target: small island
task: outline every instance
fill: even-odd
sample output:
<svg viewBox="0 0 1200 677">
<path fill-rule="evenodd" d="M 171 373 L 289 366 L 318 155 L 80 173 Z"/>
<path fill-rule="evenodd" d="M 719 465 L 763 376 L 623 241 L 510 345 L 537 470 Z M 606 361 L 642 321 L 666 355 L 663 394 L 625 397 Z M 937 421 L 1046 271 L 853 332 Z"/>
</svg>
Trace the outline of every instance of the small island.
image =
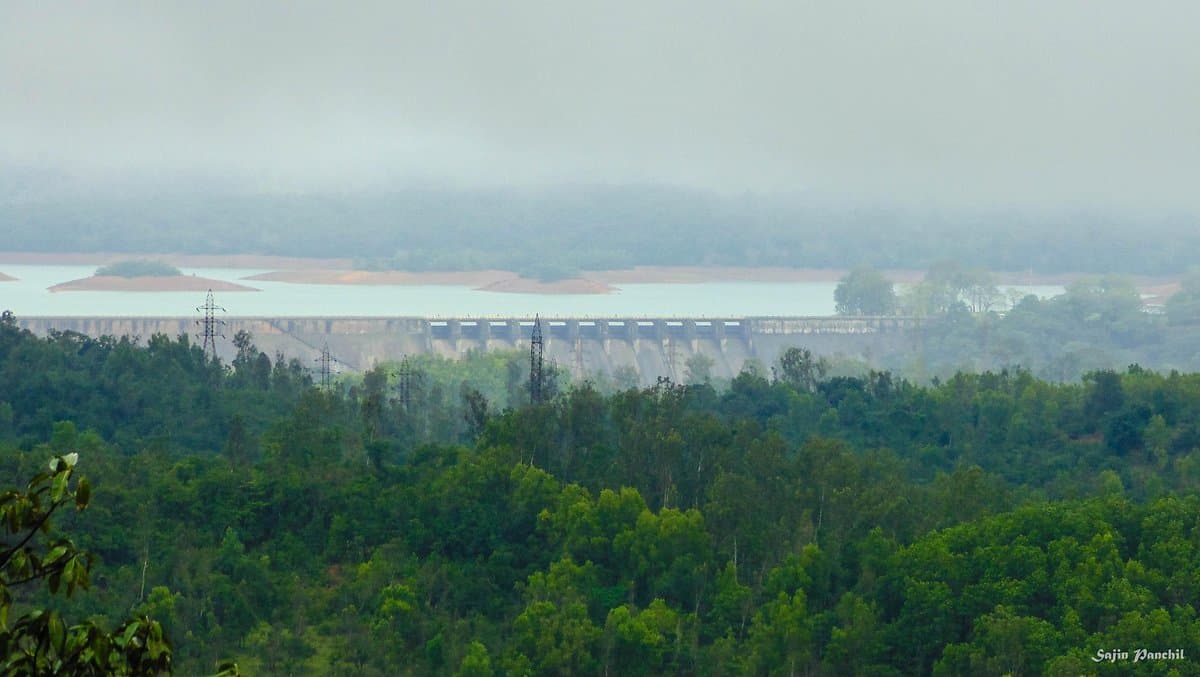
<svg viewBox="0 0 1200 677">
<path fill-rule="evenodd" d="M 5 273 L 0 272 L 0 282 L 15 281 L 16 278 L 3 274 Z"/>
<path fill-rule="evenodd" d="M 51 292 L 74 291 L 182 292 L 196 292 L 209 290 L 226 292 L 235 291 L 260 291 L 255 288 L 230 282 L 183 274 L 178 268 L 165 262 L 149 260 L 126 260 L 111 263 L 98 268 L 93 276 L 65 282 L 48 288 Z"/>
</svg>

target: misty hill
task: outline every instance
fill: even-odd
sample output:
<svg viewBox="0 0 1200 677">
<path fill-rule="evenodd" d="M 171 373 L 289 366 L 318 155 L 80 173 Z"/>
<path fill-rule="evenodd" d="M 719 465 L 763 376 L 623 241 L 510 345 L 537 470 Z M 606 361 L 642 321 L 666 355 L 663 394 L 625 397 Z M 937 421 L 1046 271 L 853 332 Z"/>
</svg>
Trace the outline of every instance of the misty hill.
<svg viewBox="0 0 1200 677">
<path fill-rule="evenodd" d="M 545 279 L 568 276 L 580 270 L 649 265 L 711 265 L 845 267 L 863 263 L 888 268 L 922 268 L 946 258 L 996 270 L 1070 271 L 1169 274 L 1185 271 L 1200 245 L 1200 231 L 1194 217 L 1177 214 L 1154 215 L 1055 211 L 927 211 L 895 207 L 856 208 L 798 198 L 755 195 L 725 197 L 706 192 L 653 186 L 580 186 L 549 191 L 506 191 L 423 188 L 384 193 L 336 194 L 246 194 L 223 190 L 184 191 L 82 190 L 50 196 L 28 180 L 16 191 L 11 180 L 0 194 L 0 227 L 8 236 L 3 248 L 20 251 L 106 251 L 135 254 L 176 253 L 217 254 L 240 253 L 354 258 L 360 267 L 429 270 L 505 268 Z"/>
</svg>

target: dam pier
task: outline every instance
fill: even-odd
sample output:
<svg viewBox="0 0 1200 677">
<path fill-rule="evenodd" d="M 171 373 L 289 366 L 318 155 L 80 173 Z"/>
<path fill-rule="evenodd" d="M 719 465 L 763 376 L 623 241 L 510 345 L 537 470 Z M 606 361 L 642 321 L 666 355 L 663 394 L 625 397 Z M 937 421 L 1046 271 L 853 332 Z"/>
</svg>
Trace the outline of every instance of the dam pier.
<svg viewBox="0 0 1200 677">
<path fill-rule="evenodd" d="M 623 367 L 633 367 L 643 383 L 653 383 L 660 375 L 682 380 L 688 360 L 699 354 L 711 360 L 710 375 L 724 379 L 738 374 L 749 359 L 769 365 L 789 346 L 804 347 L 819 355 L 858 356 L 903 345 L 920 320 L 908 317 L 603 317 L 443 317 L 225 317 L 216 353 L 229 362 L 236 352 L 231 338 L 240 330 L 251 334 L 258 349 L 270 355 L 278 353 L 309 363 L 320 355 L 323 345 L 346 368 L 363 371 L 380 362 L 398 360 L 407 355 L 430 354 L 457 359 L 472 351 L 527 350 L 535 321 L 540 321 L 545 343 L 545 358 L 578 374 L 611 373 Z M 195 317 L 17 317 L 18 325 L 39 335 L 70 331 L 93 337 L 112 336 L 144 341 L 155 334 L 196 337 L 200 330 Z"/>
</svg>

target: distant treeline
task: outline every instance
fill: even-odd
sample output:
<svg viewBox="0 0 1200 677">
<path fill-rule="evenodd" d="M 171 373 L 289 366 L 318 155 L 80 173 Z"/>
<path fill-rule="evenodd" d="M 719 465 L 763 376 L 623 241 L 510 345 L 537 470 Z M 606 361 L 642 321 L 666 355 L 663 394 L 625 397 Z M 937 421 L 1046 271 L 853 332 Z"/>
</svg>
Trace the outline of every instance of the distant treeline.
<svg viewBox="0 0 1200 677">
<path fill-rule="evenodd" d="M 359 267 L 423 270 L 506 268 L 544 279 L 567 277 L 581 270 L 648 265 L 735 265 L 742 266 L 923 268 L 945 258 L 992 270 L 1051 272 L 1069 271 L 1171 274 L 1187 270 L 1200 246 L 1200 225 L 1193 215 L 1138 216 L 1098 212 L 940 212 L 895 208 L 839 207 L 765 196 L 724 197 L 678 189 L 638 187 L 566 188 L 555 192 L 410 190 L 386 194 L 282 195 L 185 194 L 153 198 L 0 199 L 0 231 L 7 233 L 3 248 L 22 251 L 73 251 L 235 253 L 354 258 Z"/>
<path fill-rule="evenodd" d="M 178 276 L 182 274 L 178 268 L 165 262 L 145 260 L 129 260 L 117 262 L 98 268 L 95 272 L 96 276 L 142 277 L 155 276 Z"/>
</svg>

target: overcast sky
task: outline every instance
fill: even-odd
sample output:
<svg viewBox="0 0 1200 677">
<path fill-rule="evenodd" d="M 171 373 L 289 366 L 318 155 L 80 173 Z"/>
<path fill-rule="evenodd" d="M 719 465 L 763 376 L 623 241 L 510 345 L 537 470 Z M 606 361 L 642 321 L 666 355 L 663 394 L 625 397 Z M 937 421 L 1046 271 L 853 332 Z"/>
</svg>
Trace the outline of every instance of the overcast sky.
<svg viewBox="0 0 1200 677">
<path fill-rule="evenodd" d="M 665 183 L 731 192 L 750 190 L 951 205 L 991 204 L 1110 205 L 1200 210 L 1200 3 L 1094 0 L 811 2 L 502 2 L 254 3 L 250 2 L 18 3 L 0 0 L 0 162 L 103 174 L 210 174 L 268 186 L 333 188 L 384 187 L 415 179 L 499 185 L 569 182 Z"/>
</svg>

